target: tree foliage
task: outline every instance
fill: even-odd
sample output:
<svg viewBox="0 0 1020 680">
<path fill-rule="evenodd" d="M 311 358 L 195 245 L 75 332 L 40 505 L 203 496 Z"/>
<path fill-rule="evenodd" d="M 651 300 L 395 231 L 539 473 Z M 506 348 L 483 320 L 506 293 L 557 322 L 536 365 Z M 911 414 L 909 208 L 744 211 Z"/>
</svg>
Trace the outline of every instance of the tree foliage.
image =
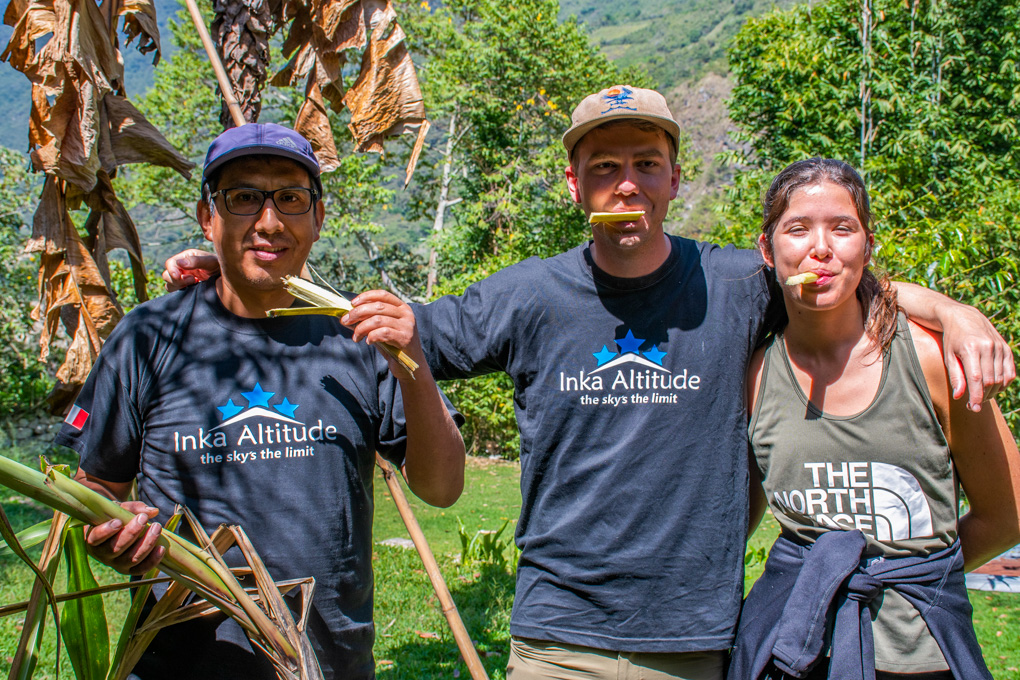
<svg viewBox="0 0 1020 680">
<path fill-rule="evenodd" d="M 1020 102 L 1020 74 L 1017 70 L 1020 3 L 985 0 L 894 2 L 890 0 L 836 0 L 813 7 L 803 5 L 748 21 L 731 46 L 730 60 L 737 83 L 729 108 L 745 150 L 729 157 L 739 169 L 722 212 L 729 223 L 715 232 L 716 238 L 751 244 L 760 220 L 756 199 L 775 173 L 792 161 L 813 156 L 836 157 L 856 165 L 868 184 L 876 219 L 877 260 L 896 277 L 923 283 L 979 308 L 991 317 L 1014 347 L 1020 342 L 1018 256 L 1017 223 L 1020 141 L 1016 133 Z M 1013 392 L 999 399 L 1015 431 L 1020 424 L 1019 401 Z"/>
<path fill-rule="evenodd" d="M 5 292 L 6 303 L 0 306 L 0 339 L 5 349 L 0 356 L 0 412 L 15 414 L 29 411 L 40 406 L 53 384 L 52 373 L 62 359 L 62 350 L 50 358 L 57 362 L 51 366 L 39 359 L 38 332 L 31 319 L 31 310 L 35 301 L 38 263 L 37 257 L 24 252 L 24 241 L 30 233 L 26 223 L 32 197 L 38 189 L 29 172 L 26 157 L 0 146 L 0 258 L 5 263 L 0 269 L 0 286 Z"/>
<path fill-rule="evenodd" d="M 139 100 L 139 107 L 152 123 L 161 130 L 172 145 L 200 167 L 209 144 L 222 129 L 219 120 L 219 97 L 213 69 L 186 12 L 183 8 L 174 19 L 169 20 L 170 38 L 176 48 L 171 58 L 160 62 L 155 70 L 153 85 Z M 199 234 L 195 217 L 195 204 L 200 192 L 201 173 L 196 171 L 189 179 L 165 168 L 149 165 L 139 165 L 131 168 L 117 184 L 133 212 L 143 216 L 138 220 L 142 230 L 159 241 L 168 241 L 171 247 L 177 246 L 182 235 L 196 240 Z M 207 2 L 200 2 L 206 22 L 212 19 L 211 5 Z M 138 211 L 136 206 L 146 206 L 146 210 Z"/>
<path fill-rule="evenodd" d="M 620 81 L 648 86 L 647 77 L 636 71 L 621 71 L 599 51 L 576 20 L 558 21 L 558 0 L 525 0 L 509 3 L 486 0 L 454 0 L 435 10 L 426 3 L 405 11 L 412 51 L 423 56 L 422 81 L 429 113 L 448 134 L 450 116 L 456 111 L 459 138 L 455 150 L 454 194 L 462 201 L 451 209 L 452 225 L 438 236 L 442 289 L 452 293 L 496 270 L 530 256 L 551 256 L 586 240 L 589 232 L 582 213 L 569 199 L 562 173 L 567 161 L 559 138 L 570 124 L 569 112 L 585 96 Z M 434 217 L 437 162 L 423 162 L 425 181 L 418 182 L 412 206 L 417 217 Z M 687 145 L 681 149 L 681 160 L 692 166 Z"/>
</svg>

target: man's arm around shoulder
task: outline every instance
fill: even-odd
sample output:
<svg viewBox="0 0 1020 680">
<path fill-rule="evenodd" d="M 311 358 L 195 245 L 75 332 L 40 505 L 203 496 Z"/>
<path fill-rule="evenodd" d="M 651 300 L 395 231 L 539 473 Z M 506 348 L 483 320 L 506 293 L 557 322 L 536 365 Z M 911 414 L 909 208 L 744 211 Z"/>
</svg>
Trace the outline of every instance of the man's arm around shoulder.
<svg viewBox="0 0 1020 680">
<path fill-rule="evenodd" d="M 958 399 L 968 392 L 968 409 L 976 412 L 981 410 L 981 403 L 992 398 L 1015 379 L 1016 371 L 1012 352 L 1009 346 L 983 314 L 973 307 L 953 300 L 941 294 L 918 285 L 901 282 L 894 282 L 899 304 L 912 320 L 930 329 L 942 332 L 944 358 L 952 389 L 953 398 Z"/>
</svg>

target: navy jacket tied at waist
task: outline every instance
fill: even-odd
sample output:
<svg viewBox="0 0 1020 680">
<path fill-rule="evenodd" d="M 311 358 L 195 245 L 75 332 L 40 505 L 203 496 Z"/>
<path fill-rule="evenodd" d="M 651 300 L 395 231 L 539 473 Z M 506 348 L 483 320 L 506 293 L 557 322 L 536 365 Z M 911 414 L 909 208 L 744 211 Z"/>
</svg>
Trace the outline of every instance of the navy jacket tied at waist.
<svg viewBox="0 0 1020 680">
<path fill-rule="evenodd" d="M 802 546 L 780 536 L 771 550 L 764 571 L 744 603 L 728 674 L 730 680 L 758 680 L 771 659 L 783 673 L 802 679 L 824 655 L 831 635 L 829 678 L 875 680 L 873 637 L 868 603 L 887 589 L 893 589 L 919 610 L 956 679 L 993 679 L 983 661 L 972 623 L 972 609 L 966 594 L 962 554 L 958 540 L 946 549 L 926 557 L 861 559 L 867 541 L 861 531 L 827 531 L 812 545 Z"/>
</svg>

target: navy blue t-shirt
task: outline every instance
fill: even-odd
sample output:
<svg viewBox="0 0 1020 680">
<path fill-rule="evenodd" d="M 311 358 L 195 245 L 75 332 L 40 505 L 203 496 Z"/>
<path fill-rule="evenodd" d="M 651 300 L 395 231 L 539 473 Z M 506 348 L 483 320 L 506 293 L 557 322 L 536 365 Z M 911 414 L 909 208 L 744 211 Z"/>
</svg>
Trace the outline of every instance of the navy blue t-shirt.
<svg viewBox="0 0 1020 680">
<path fill-rule="evenodd" d="M 469 287 L 462 296 L 448 296 L 415 310 L 428 361 L 437 377 L 450 378 L 504 371 L 513 379 L 515 411 L 520 430 L 523 504 L 515 539 L 522 551 L 510 630 L 516 636 L 622 651 L 669 652 L 720 650 L 730 646 L 742 596 L 748 484 L 744 383 L 746 366 L 765 324 L 770 285 L 759 254 L 671 237 L 671 257 L 658 271 L 639 279 L 615 279 L 594 267 L 587 245 L 547 260 L 528 259 Z"/>
<path fill-rule="evenodd" d="M 142 305 L 126 316 L 109 337 L 76 403 L 74 424 L 65 424 L 55 441 L 79 452 L 84 471 L 115 483 L 138 479 L 141 500 L 160 509 L 159 521 L 165 522 L 177 504 L 188 505 L 208 532 L 222 523 L 241 524 L 275 579 L 316 578 L 310 636 L 326 678 L 373 678 L 371 530 L 373 510 L 372 482 L 375 450 L 399 465 L 403 461 L 406 432 L 398 384 L 376 349 L 354 342 L 336 319 L 319 315 L 248 320 L 227 312 L 216 294 L 215 279 Z M 221 625 L 185 624 L 169 628 L 158 636 L 136 671 L 140 677 L 276 678 L 261 652 L 252 652 L 239 627 L 229 619 Z M 224 556 L 232 564 L 241 564 L 240 553 L 234 547 Z"/>
</svg>

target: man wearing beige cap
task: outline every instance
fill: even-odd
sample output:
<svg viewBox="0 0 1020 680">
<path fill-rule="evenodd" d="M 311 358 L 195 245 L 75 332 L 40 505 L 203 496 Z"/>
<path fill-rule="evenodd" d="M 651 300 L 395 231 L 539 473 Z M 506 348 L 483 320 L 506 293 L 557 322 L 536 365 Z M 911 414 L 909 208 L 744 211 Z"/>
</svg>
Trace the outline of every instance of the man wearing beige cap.
<svg viewBox="0 0 1020 680">
<path fill-rule="evenodd" d="M 766 332 L 771 280 L 757 251 L 724 248 L 664 234 L 662 224 L 682 177 L 676 162 L 680 130 L 660 93 L 620 84 L 587 97 L 578 105 L 563 139 L 570 161 L 565 173 L 571 196 L 593 220 L 591 242 L 547 260 L 530 258 L 469 287 L 462 296 L 448 296 L 416 310 L 428 364 L 443 379 L 504 371 L 514 380 L 516 417 L 521 435 L 522 509 L 515 537 L 521 551 L 511 625 L 510 680 L 722 678 L 743 592 L 743 561 L 749 511 L 744 376 L 750 355 Z M 901 299 L 913 316 L 934 317 L 963 306 L 924 290 L 900 290 Z M 980 313 L 969 309 L 952 320 L 995 338 L 1001 355 L 1008 355 L 1005 345 Z"/>
<path fill-rule="evenodd" d="M 463 296 L 442 298 L 417 313 L 428 361 L 444 378 L 502 369 L 513 378 L 521 447 L 523 505 L 516 535 L 521 552 L 511 624 L 512 643 L 508 675 L 513 680 L 593 678 L 720 678 L 740 607 L 747 514 L 746 420 L 741 393 L 746 363 L 763 329 L 770 288 L 758 255 L 665 235 L 661 226 L 682 179 L 676 160 L 680 130 L 660 93 L 621 84 L 585 98 L 573 113 L 573 124 L 562 138 L 571 162 L 565 172 L 570 193 L 588 215 L 633 213 L 618 222 L 613 214 L 595 218 L 589 243 L 547 260 L 528 259 L 468 288 Z"/>
<path fill-rule="evenodd" d="M 747 361 L 765 331 L 771 281 L 757 252 L 720 247 L 664 234 L 662 224 L 682 177 L 675 163 L 680 131 L 660 93 L 620 84 L 585 98 L 573 113 L 573 124 L 562 138 L 571 162 L 565 173 L 571 195 L 595 221 L 590 242 L 550 259 L 530 258 L 472 285 L 463 293 L 414 308 L 426 358 L 437 378 L 456 378 L 503 371 L 513 379 L 515 409 L 521 436 L 522 508 L 515 539 L 521 550 L 510 630 L 513 637 L 508 673 L 510 680 L 597 678 L 661 678 L 720 679 L 740 607 L 748 507 L 748 470 L 743 385 Z M 984 338 L 991 353 L 1007 354 L 1002 341 L 980 314 L 972 310 L 955 315 L 948 335 Z M 916 317 L 933 318 L 961 306 L 937 295 L 916 297 L 900 294 Z M 165 277 L 177 284 L 172 262 Z"/>
</svg>

